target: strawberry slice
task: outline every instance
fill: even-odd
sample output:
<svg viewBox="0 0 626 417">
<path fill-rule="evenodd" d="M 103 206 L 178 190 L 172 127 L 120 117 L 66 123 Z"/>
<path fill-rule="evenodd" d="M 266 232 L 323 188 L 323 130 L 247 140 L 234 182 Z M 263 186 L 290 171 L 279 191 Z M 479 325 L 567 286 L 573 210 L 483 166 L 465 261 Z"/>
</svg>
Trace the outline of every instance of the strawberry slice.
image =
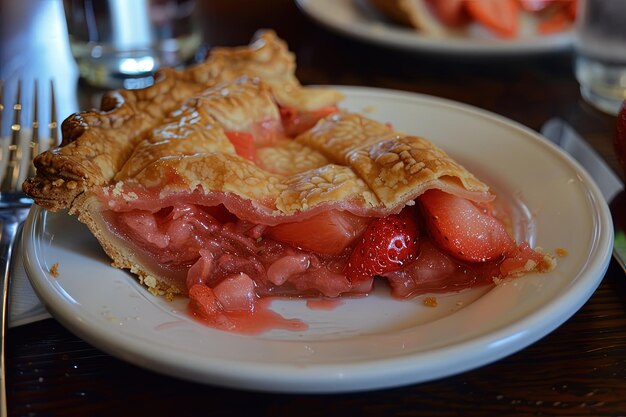
<svg viewBox="0 0 626 417">
<path fill-rule="evenodd" d="M 575 20 L 577 15 L 577 0 L 570 0 L 569 3 L 566 8 L 568 14 L 571 20 Z"/>
<path fill-rule="evenodd" d="M 254 281 L 245 273 L 239 273 L 226 278 L 217 285 L 213 290 L 216 299 L 225 311 L 254 311 L 256 296 Z"/>
<path fill-rule="evenodd" d="M 254 137 L 250 133 L 235 131 L 229 131 L 225 133 L 227 137 L 233 145 L 237 154 L 242 157 L 252 161 L 256 161 L 256 148 L 254 142 Z"/>
<path fill-rule="evenodd" d="M 626 176 L 626 99 L 622 104 L 618 113 L 616 121 L 614 140 L 614 147 L 620 164 Z"/>
<path fill-rule="evenodd" d="M 194 284 L 188 289 L 188 294 L 190 301 L 190 308 L 194 313 L 194 314 L 203 318 L 209 318 L 221 314 L 223 310 L 212 289 L 202 284 Z"/>
<path fill-rule="evenodd" d="M 363 282 L 371 277 L 400 269 L 417 257 L 419 246 L 419 231 L 413 210 L 407 208 L 399 214 L 376 219 L 367 227 L 350 256 L 345 271 L 346 277 L 353 283 Z"/>
<path fill-rule="evenodd" d="M 339 255 L 344 249 L 355 241 L 357 237 L 361 235 L 367 226 L 370 220 L 344 211 L 332 210 L 317 215 L 300 222 L 286 223 L 278 225 L 268 229 L 267 236 L 278 241 L 286 242 L 298 247 L 324 254 Z"/>
<path fill-rule="evenodd" d="M 518 22 L 519 3 L 515 0 L 475 0 L 465 2 L 467 10 L 472 17 L 500 36 L 507 38 L 511 38 L 517 36 L 519 23 Z"/>
<path fill-rule="evenodd" d="M 294 137 L 303 132 L 313 127 L 319 120 L 328 115 L 338 112 L 338 108 L 334 106 L 327 106 L 311 111 L 299 111 L 298 109 L 291 107 L 281 107 L 279 108 L 284 130 L 288 137 Z"/>
<path fill-rule="evenodd" d="M 468 18 L 464 4 L 466 0 L 429 0 L 429 3 L 437 17 L 445 24 L 451 26 L 458 26 L 467 23 Z"/>
<path fill-rule="evenodd" d="M 522 8 L 530 12 L 538 12 L 548 7 L 554 0 L 518 0 Z"/>
<path fill-rule="evenodd" d="M 573 21 L 569 11 L 565 7 L 561 7 L 553 10 L 552 14 L 543 20 L 540 21 L 537 26 L 537 30 L 539 34 L 546 35 L 564 31 L 572 25 Z"/>
<path fill-rule="evenodd" d="M 481 209 L 470 201 L 438 190 L 429 190 L 418 198 L 425 213 L 426 226 L 433 239 L 439 246 L 458 259 L 473 262 L 483 262 L 498 259 L 515 249 L 515 243 L 508 234 L 503 224 L 491 215 L 488 210 Z"/>
</svg>

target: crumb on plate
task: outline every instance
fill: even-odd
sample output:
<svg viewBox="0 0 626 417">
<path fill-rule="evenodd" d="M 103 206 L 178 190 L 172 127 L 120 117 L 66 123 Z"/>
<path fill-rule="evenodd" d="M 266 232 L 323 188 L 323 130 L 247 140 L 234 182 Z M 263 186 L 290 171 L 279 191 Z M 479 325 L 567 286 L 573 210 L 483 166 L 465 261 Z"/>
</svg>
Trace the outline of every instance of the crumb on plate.
<svg viewBox="0 0 626 417">
<path fill-rule="evenodd" d="M 51 275 L 55 278 L 58 278 L 59 274 L 58 267 L 58 262 L 56 262 L 52 264 L 49 271 Z"/>
<path fill-rule="evenodd" d="M 568 251 L 565 249 L 560 247 L 555 249 L 555 254 L 559 257 L 564 257 L 568 255 Z"/>
<path fill-rule="evenodd" d="M 425 306 L 432 307 L 437 307 L 438 303 L 436 297 L 429 296 L 424 298 L 423 303 Z"/>
</svg>

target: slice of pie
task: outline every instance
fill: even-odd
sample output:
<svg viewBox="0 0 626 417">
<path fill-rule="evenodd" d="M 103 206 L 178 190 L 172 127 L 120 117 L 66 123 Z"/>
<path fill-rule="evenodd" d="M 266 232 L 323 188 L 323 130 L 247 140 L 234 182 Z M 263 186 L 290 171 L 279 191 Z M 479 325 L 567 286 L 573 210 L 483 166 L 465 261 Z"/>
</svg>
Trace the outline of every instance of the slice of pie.
<svg viewBox="0 0 626 417">
<path fill-rule="evenodd" d="M 375 276 L 388 280 L 394 297 L 407 297 L 428 292 L 456 291 L 525 272 L 546 270 L 554 267 L 554 259 L 510 238 L 489 187 L 426 139 L 398 132 L 388 125 L 338 108 L 342 95 L 333 89 L 302 87 L 294 76 L 294 57 L 272 31 L 261 32 L 248 47 L 215 49 L 204 63 L 185 71 L 163 70 L 155 85 L 143 90 L 113 92 L 103 99 L 102 110 L 72 115 L 63 124 L 63 144 L 36 158 L 37 175 L 24 183 L 24 190 L 40 205 L 52 211 L 66 209 L 89 227 L 117 268 L 130 269 L 152 293 L 169 297 L 178 294 L 190 296 L 195 314 L 224 329 L 232 314 L 258 310 L 259 300 L 269 296 L 330 297 L 371 292 Z"/>
</svg>

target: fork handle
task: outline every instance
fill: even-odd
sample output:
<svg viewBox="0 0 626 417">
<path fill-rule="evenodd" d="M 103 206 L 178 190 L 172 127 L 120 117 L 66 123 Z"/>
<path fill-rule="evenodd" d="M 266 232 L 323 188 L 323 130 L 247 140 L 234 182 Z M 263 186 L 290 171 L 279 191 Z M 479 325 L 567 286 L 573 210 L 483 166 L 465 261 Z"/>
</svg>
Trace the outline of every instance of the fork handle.
<svg viewBox="0 0 626 417">
<path fill-rule="evenodd" d="M 5 336 L 8 326 L 9 304 L 9 281 L 12 263 L 10 262 L 13 254 L 13 249 L 15 245 L 16 237 L 20 228 L 21 219 L 14 215 L 9 214 L 9 216 L 1 216 L 0 220 L 2 223 L 2 232 L 0 242 L 0 263 L 2 266 L 2 275 L 0 276 L 1 284 L 0 288 L 2 296 L 2 304 L 0 308 L 0 375 L 0 416 L 7 416 L 7 397 L 5 351 Z"/>
</svg>

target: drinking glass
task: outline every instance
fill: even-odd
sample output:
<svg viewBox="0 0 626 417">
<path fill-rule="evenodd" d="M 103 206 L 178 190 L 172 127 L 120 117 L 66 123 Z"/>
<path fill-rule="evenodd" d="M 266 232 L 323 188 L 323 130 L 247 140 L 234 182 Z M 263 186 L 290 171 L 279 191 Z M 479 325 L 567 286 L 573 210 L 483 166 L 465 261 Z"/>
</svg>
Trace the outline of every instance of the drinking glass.
<svg viewBox="0 0 626 417">
<path fill-rule="evenodd" d="M 154 83 L 153 75 L 157 69 L 164 66 L 179 67 L 192 58 L 202 42 L 202 37 L 195 12 L 195 0 L 63 0 L 72 53 L 78 65 L 80 76 L 93 86 L 108 88 L 142 88 Z"/>
<path fill-rule="evenodd" d="M 575 73 L 580 85 L 581 93 L 584 99 L 599 109 L 613 115 L 617 114 L 620 106 L 626 97 L 626 0 L 579 0 L 575 33 Z"/>
</svg>

